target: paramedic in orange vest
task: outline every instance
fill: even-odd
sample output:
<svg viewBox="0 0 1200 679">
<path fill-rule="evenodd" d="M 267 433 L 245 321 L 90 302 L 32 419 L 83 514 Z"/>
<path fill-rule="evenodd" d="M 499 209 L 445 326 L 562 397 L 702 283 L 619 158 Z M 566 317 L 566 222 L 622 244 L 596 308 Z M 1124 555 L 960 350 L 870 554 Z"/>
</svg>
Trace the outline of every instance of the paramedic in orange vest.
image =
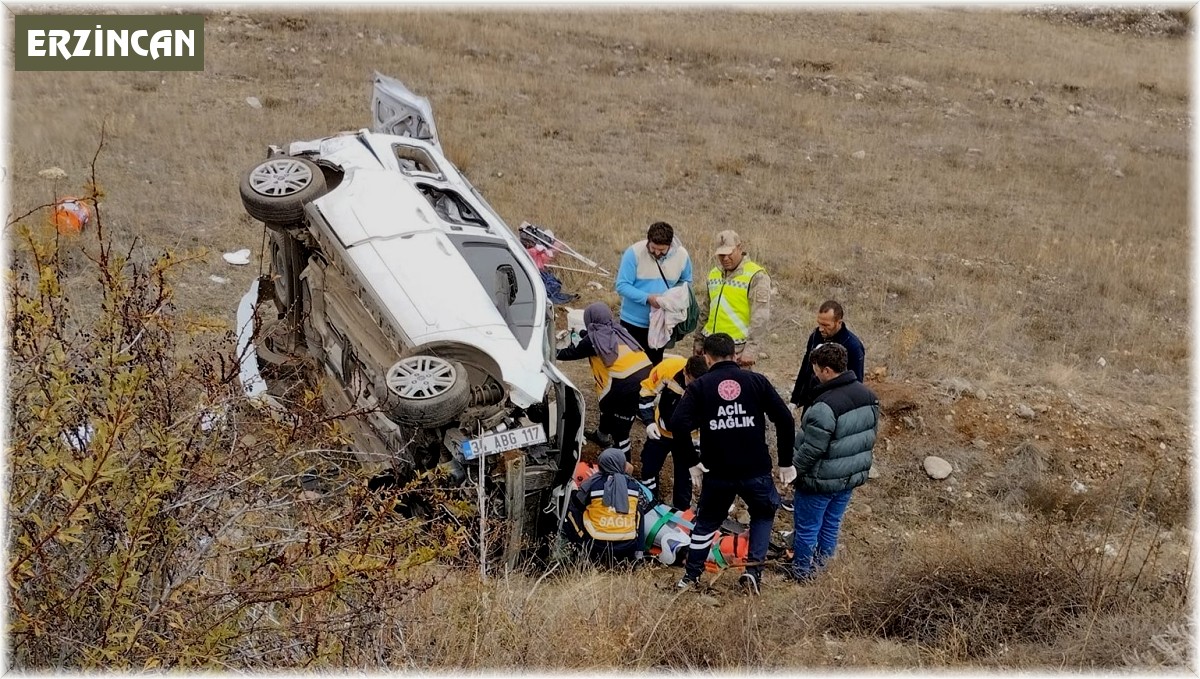
<svg viewBox="0 0 1200 679">
<path fill-rule="evenodd" d="M 685 511 L 691 506 L 692 484 L 688 470 L 695 455 L 692 433 L 674 434 L 669 427 L 670 419 L 687 385 L 707 372 L 707 365 L 703 357 L 694 356 L 686 358 L 667 354 L 652 370 L 650 374 L 642 383 L 639 417 L 646 426 L 646 441 L 640 456 L 641 468 L 640 479 L 656 501 L 660 498 L 658 491 L 658 478 L 668 454 L 672 454 L 674 471 L 672 486 L 672 507 Z"/>
<path fill-rule="evenodd" d="M 611 311 L 604 302 L 595 302 L 586 307 L 584 313 L 585 330 L 577 344 L 558 350 L 557 360 L 589 359 L 599 399 L 600 418 L 597 430 L 585 432 L 585 437 L 604 448 L 615 447 L 623 452 L 627 460 L 631 459 L 629 436 L 634 418 L 638 411 L 641 382 L 649 376 L 652 365 L 643 349 L 624 327 L 614 323 Z"/>
<path fill-rule="evenodd" d="M 695 355 L 702 355 L 704 338 L 722 332 L 733 338 L 736 350 L 735 361 L 741 367 L 750 368 L 758 359 L 768 357 L 761 350 L 761 344 L 765 338 L 770 316 L 771 279 L 765 269 L 745 256 L 742 241 L 736 231 L 726 230 L 717 234 L 715 253 L 720 264 L 709 272 L 706 283 L 708 294 L 697 296 L 700 303 L 700 321 L 693 349 Z"/>
</svg>

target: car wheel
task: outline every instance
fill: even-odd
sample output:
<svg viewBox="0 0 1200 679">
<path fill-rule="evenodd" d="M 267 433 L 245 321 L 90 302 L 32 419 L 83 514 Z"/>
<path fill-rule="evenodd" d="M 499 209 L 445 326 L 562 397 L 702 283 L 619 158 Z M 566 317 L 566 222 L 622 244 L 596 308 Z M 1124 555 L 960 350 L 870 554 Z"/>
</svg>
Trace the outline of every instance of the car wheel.
<svg viewBox="0 0 1200 679">
<path fill-rule="evenodd" d="M 390 412 L 396 421 L 421 427 L 435 427 L 450 423 L 462 413 L 468 405 L 470 398 L 470 386 L 466 371 L 460 363 L 429 355 L 420 354 L 403 358 L 390 367 L 385 378 L 387 388 L 395 400 Z"/>
<path fill-rule="evenodd" d="M 259 163 L 244 174 L 240 186 L 241 197 L 246 212 L 252 217 L 269 225 L 289 225 L 300 221 L 303 216 L 303 206 L 323 194 L 326 189 L 324 176 L 318 166 L 307 159 L 287 156 L 276 156 Z"/>
</svg>

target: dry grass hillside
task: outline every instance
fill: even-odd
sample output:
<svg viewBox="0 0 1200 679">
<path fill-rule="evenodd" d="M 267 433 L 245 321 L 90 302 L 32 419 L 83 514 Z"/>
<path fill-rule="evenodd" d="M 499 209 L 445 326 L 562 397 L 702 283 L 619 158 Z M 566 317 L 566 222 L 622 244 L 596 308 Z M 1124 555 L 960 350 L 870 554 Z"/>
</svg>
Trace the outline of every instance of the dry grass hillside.
<svg viewBox="0 0 1200 679">
<path fill-rule="evenodd" d="M 1094 22 L 990 11 L 574 11 L 272 11 L 208 14 L 204 73 L 12 73 L 10 104 L 10 219 L 59 195 L 83 192 L 103 124 L 107 135 L 95 167 L 108 234 L 147 261 L 164 249 L 195 256 L 173 279 L 176 308 L 196 320 L 232 326 L 235 303 L 257 273 L 264 230 L 242 212 L 238 175 L 265 154 L 265 145 L 367 126 L 371 71 L 392 75 L 430 99 L 447 152 L 509 224 L 534 221 L 613 270 L 623 249 L 657 219 L 673 223 L 701 272 L 713 265 L 711 237 L 724 227 L 738 230 L 777 283 L 767 357 L 757 367 L 787 394 L 820 301 L 838 298 L 867 347 L 867 369 L 887 416 L 876 456 L 879 476 L 855 493 L 838 558 L 822 579 L 802 588 L 770 579 L 760 600 L 740 599 L 725 574 L 711 597 L 679 598 L 658 588 L 678 577 L 678 570 L 558 573 L 544 580 L 517 574 L 480 584 L 470 572 L 451 572 L 334 654 L 298 647 L 257 655 L 217 643 L 225 667 L 336 666 L 419 669 L 538 668 L 673 670 L 844 667 L 1116 668 L 1192 666 L 1188 274 L 1189 110 L 1188 35 L 1111 30 Z M 950 479 L 931 481 L 920 464 L 931 453 L 952 462 Z M 616 304 L 616 293 L 586 288 L 587 276 L 567 275 L 567 288 Z M 229 267 L 220 254 L 246 246 L 255 252 L 250 267 Z M 51 165 L 65 169 L 67 179 L 38 178 Z M 569 368 L 580 385 L 590 383 L 580 363 Z M 68 252 L 67 276 L 86 268 Z"/>
</svg>

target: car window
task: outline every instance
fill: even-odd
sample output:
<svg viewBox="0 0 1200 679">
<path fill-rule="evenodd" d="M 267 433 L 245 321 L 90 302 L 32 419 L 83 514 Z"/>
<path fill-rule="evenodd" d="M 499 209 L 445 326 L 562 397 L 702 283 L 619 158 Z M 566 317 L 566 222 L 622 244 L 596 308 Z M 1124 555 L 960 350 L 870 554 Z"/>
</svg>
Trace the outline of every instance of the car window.
<svg viewBox="0 0 1200 679">
<path fill-rule="evenodd" d="M 419 173 L 432 176 L 438 179 L 445 179 L 436 161 L 425 150 L 401 144 L 393 144 L 393 151 L 397 159 L 401 171 L 407 174 Z"/>
<path fill-rule="evenodd" d="M 538 310 L 532 282 L 507 245 L 500 242 L 476 240 L 460 237 L 451 237 L 454 243 L 481 284 L 482 288 L 493 302 L 518 341 L 523 346 L 528 347 L 538 318 Z"/>
<path fill-rule="evenodd" d="M 442 220 L 454 225 L 467 226 L 488 227 L 486 220 L 468 203 L 454 191 L 441 189 L 428 184 L 421 183 L 416 186 Z"/>
</svg>

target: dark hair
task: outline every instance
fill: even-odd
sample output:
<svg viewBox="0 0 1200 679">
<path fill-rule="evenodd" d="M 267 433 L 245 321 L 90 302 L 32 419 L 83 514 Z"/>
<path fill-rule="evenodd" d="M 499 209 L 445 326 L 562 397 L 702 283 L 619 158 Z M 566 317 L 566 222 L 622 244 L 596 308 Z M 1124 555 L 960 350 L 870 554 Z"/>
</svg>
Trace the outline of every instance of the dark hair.
<svg viewBox="0 0 1200 679">
<path fill-rule="evenodd" d="M 708 370 L 707 364 L 702 356 L 693 355 L 687 359 L 684 369 L 685 373 L 693 379 L 703 376 Z"/>
<path fill-rule="evenodd" d="M 706 337 L 703 342 L 703 350 L 705 354 L 714 358 L 729 358 L 735 355 L 735 344 L 731 336 L 725 333 L 716 333 Z"/>
<path fill-rule="evenodd" d="M 824 313 L 830 311 L 834 313 L 835 320 L 843 320 L 844 311 L 842 305 L 836 301 L 832 300 L 827 300 L 821 304 L 818 310 L 818 313 Z"/>
<path fill-rule="evenodd" d="M 673 243 L 674 235 L 673 227 L 668 223 L 663 221 L 658 221 L 650 225 L 647 232 L 647 240 L 652 243 L 659 245 L 670 245 Z"/>
<path fill-rule="evenodd" d="M 848 356 L 845 347 L 839 344 L 830 342 L 818 346 L 811 353 L 810 360 L 815 370 L 817 366 L 833 369 L 836 373 L 840 374 L 846 371 Z"/>
</svg>

